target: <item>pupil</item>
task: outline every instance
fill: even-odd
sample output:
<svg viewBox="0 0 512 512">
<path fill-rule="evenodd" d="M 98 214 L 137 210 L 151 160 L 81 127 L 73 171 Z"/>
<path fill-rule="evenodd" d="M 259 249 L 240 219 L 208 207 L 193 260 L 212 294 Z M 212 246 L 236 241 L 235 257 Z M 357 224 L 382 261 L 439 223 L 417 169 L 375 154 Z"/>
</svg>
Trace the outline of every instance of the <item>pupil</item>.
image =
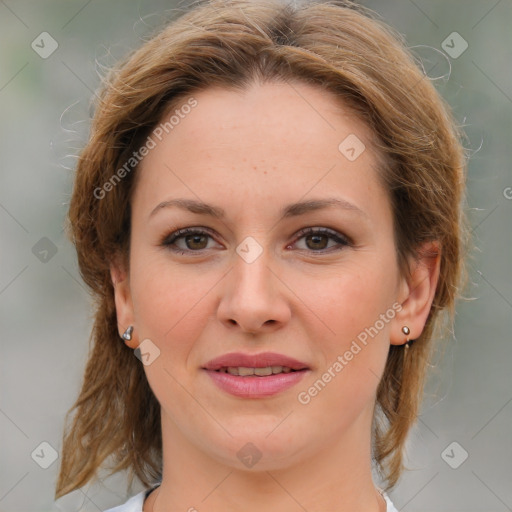
<svg viewBox="0 0 512 512">
<path fill-rule="evenodd" d="M 193 247 L 195 246 L 190 247 L 189 244 L 191 238 L 193 240 L 192 245 L 196 243 L 201 244 L 201 239 L 203 239 L 203 243 L 206 238 L 206 236 L 204 235 L 190 235 L 186 237 L 186 242 L 190 249 L 191 248 L 200 249 L 205 247 Z"/>
<path fill-rule="evenodd" d="M 316 245 L 316 246 L 312 248 L 321 249 L 322 249 L 326 247 L 327 236 L 319 234 L 315 234 L 313 235 L 309 235 L 308 240 L 313 240 L 313 244 L 317 244 L 320 243 L 320 246 Z M 323 239 L 324 243 L 319 242 L 319 239 Z"/>
</svg>

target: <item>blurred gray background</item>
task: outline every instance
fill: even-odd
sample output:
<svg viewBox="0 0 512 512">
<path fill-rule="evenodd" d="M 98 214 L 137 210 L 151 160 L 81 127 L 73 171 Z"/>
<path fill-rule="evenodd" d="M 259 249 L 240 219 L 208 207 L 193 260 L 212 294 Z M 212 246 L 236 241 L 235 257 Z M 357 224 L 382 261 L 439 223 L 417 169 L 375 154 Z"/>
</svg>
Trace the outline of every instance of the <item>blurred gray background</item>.
<svg viewBox="0 0 512 512">
<path fill-rule="evenodd" d="M 63 234 L 63 223 L 71 191 L 76 155 L 88 135 L 91 99 L 99 82 L 98 72 L 141 44 L 166 19 L 176 3 L 162 0 L 88 0 L 48 1 L 0 0 L 0 237 L 0 311 L 2 355 L 0 365 L 0 512 L 99 511 L 123 502 L 128 498 L 123 474 L 86 487 L 54 502 L 53 498 L 60 453 L 64 416 L 77 396 L 87 354 L 91 317 L 90 298 L 78 275 L 74 250 Z M 408 471 L 391 495 L 398 509 L 409 512 L 487 512 L 512 510 L 512 380 L 511 376 L 512 258 L 512 129 L 512 2 L 508 0 L 374 0 L 363 1 L 403 35 L 422 61 L 426 72 L 452 107 L 460 124 L 465 124 L 470 157 L 468 177 L 468 209 L 475 245 L 470 262 L 470 285 L 466 294 L 471 300 L 459 302 L 453 336 L 446 344 L 444 358 L 433 368 L 418 426 L 412 431 L 407 453 Z"/>
</svg>

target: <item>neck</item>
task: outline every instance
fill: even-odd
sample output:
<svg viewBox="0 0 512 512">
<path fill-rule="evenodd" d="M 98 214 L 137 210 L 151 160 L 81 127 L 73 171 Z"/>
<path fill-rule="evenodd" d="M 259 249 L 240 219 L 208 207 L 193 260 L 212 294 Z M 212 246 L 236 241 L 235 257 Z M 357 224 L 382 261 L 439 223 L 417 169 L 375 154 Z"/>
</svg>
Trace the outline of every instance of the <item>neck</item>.
<svg viewBox="0 0 512 512">
<path fill-rule="evenodd" d="M 323 510 L 374 512 L 385 512 L 386 504 L 376 489 L 372 479 L 370 449 L 371 410 L 368 414 L 362 415 L 350 430 L 332 440 L 323 440 L 324 449 L 300 458 L 300 462 L 289 465 L 277 462 L 272 467 L 269 463 L 255 472 L 257 465 L 248 470 L 243 470 L 235 462 L 221 461 L 210 456 L 187 439 L 166 414 L 162 411 L 163 457 L 163 476 L 161 486 L 151 494 L 144 506 L 144 512 L 168 512 L 173 510 L 220 512 L 239 510 L 246 512 L 259 512 L 263 509 L 276 509 L 282 512 L 295 512 L 300 509 L 312 511 Z M 367 429 L 360 430 L 365 424 Z"/>
</svg>

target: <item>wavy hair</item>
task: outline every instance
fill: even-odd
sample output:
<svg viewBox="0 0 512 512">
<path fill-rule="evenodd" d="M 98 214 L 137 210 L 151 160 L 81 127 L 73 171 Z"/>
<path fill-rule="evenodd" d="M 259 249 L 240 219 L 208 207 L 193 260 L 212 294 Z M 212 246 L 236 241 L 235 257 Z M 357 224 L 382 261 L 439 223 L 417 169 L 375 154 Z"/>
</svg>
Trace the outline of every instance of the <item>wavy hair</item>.
<svg viewBox="0 0 512 512">
<path fill-rule="evenodd" d="M 162 443 L 159 404 L 149 386 L 141 364 L 119 338 L 110 263 L 120 254 L 128 264 L 131 214 L 130 203 L 137 173 L 136 164 L 107 194 L 98 192 L 131 157 L 167 112 L 195 93 L 213 86 L 242 90 L 255 82 L 310 83 L 332 94 L 371 128 L 381 160 L 379 171 L 392 205 L 397 260 L 403 276 L 408 272 L 407 261 L 425 241 L 439 241 L 441 248 L 440 274 L 433 303 L 422 334 L 411 346 L 406 359 L 402 346 L 391 346 L 378 390 L 372 432 L 372 455 L 388 491 L 396 484 L 403 468 L 403 451 L 408 432 L 416 420 L 422 396 L 426 369 L 432 356 L 432 342 L 454 318 L 454 305 L 465 276 L 463 254 L 468 231 L 463 205 L 464 199 L 466 158 L 459 129 L 449 109 L 406 46 L 401 36 L 384 24 L 372 12 L 348 1 L 214 0 L 197 2 L 106 73 L 97 99 L 88 142 L 79 155 L 68 217 L 69 236 L 76 248 L 80 273 L 95 299 L 95 318 L 90 340 L 91 348 L 79 396 L 66 416 L 60 471 L 56 488 L 56 498 L 86 485 L 109 460 L 111 473 L 126 470 L 148 487 L 162 478 Z"/>
</svg>

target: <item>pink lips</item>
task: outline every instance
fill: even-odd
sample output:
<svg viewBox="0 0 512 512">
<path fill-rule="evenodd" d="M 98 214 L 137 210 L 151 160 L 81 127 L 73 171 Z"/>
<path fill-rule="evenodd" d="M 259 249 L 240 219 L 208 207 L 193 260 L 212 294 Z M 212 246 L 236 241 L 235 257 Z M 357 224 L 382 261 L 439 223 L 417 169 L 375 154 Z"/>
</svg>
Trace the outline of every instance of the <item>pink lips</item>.
<svg viewBox="0 0 512 512">
<path fill-rule="evenodd" d="M 295 370 L 308 369 L 307 364 L 290 357 L 276 353 L 268 352 L 258 354 L 230 353 L 218 357 L 208 362 L 204 367 L 206 370 L 217 370 L 223 367 L 238 367 L 261 368 L 272 366 L 282 366 L 289 367 Z"/>
<path fill-rule="evenodd" d="M 290 388 L 302 379 L 309 369 L 307 364 L 287 356 L 275 353 L 266 352 L 253 355 L 241 353 L 233 353 L 225 354 L 210 361 L 205 365 L 204 369 L 216 385 L 221 389 L 235 396 L 246 398 L 261 398 L 270 396 Z M 288 367 L 295 371 L 264 376 L 240 376 L 218 371 L 222 368 L 233 367 L 264 368 L 270 366 L 279 366 Z"/>
</svg>

